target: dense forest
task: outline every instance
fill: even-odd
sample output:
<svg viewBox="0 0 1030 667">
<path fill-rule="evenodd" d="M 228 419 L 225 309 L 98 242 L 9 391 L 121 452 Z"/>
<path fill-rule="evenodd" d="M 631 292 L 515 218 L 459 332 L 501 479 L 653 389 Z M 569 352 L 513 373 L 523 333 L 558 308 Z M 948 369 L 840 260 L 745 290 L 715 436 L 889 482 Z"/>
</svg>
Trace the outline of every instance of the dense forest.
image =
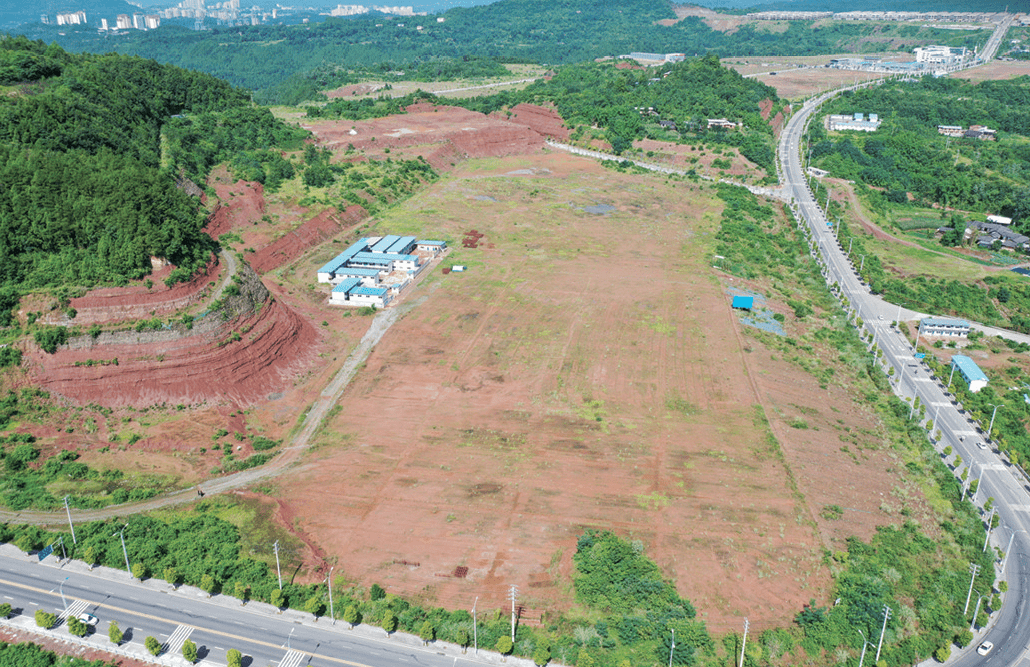
<svg viewBox="0 0 1030 667">
<path fill-rule="evenodd" d="M 842 95 L 825 106 L 826 113 L 878 113 L 884 122 L 876 133 L 846 132 L 829 136 L 818 122 L 811 126 L 812 162 L 837 177 L 861 181 L 867 185 L 885 189 L 887 200 L 904 205 L 908 192 L 922 205 L 938 204 L 968 210 L 1000 214 L 1014 218 L 1017 230 L 1030 230 L 1030 145 L 1025 138 L 1030 136 L 1030 77 L 1025 76 L 1005 81 L 986 81 L 975 84 L 960 79 L 924 77 L 918 81 L 894 82 Z M 975 123 L 999 130 L 997 141 L 946 138 L 936 131 L 939 124 L 967 127 Z"/>
<path fill-rule="evenodd" d="M 191 72 L 129 55 L 71 55 L 55 45 L 9 37 L 0 40 L 0 80 L 7 86 L 0 108 L 0 324 L 10 323 L 10 310 L 21 294 L 33 290 L 124 282 L 150 273 L 152 256 L 167 259 L 178 267 L 172 279 L 186 279 L 217 247 L 202 230 L 206 220 L 197 201 L 176 187 L 176 177 L 183 172 L 201 179 L 210 167 L 244 149 L 263 148 L 298 138 L 297 131 L 274 119 L 266 109 L 253 109 L 247 93 L 209 75 Z M 193 120 L 206 129 L 203 138 L 186 130 Z"/>
<path fill-rule="evenodd" d="M 70 50 L 118 50 L 213 74 L 235 84 L 255 90 L 258 101 L 294 104 L 314 97 L 318 90 L 297 73 L 311 72 L 322 66 L 354 68 L 388 65 L 394 72 L 419 67 L 421 63 L 474 56 L 512 62 L 558 64 L 580 62 L 637 51 L 693 54 L 718 53 L 724 56 L 756 56 L 780 54 L 825 54 L 854 49 L 869 51 L 883 49 L 883 31 L 898 31 L 907 51 L 913 45 L 929 42 L 973 47 L 981 31 L 941 30 L 917 26 L 882 25 L 872 22 L 826 24 L 792 20 L 783 32 L 778 25 L 747 23 L 730 33 L 710 29 L 699 17 L 688 17 L 666 26 L 657 22 L 677 20 L 670 4 L 630 0 L 613 5 L 601 0 L 503 0 L 486 6 L 448 9 L 441 24 L 432 16 L 403 19 L 368 17 L 330 18 L 321 23 L 307 25 L 231 27 L 198 32 L 172 26 L 149 32 L 134 32 L 110 41 L 90 30 L 70 30 L 63 36 L 47 34 Z"/>
</svg>

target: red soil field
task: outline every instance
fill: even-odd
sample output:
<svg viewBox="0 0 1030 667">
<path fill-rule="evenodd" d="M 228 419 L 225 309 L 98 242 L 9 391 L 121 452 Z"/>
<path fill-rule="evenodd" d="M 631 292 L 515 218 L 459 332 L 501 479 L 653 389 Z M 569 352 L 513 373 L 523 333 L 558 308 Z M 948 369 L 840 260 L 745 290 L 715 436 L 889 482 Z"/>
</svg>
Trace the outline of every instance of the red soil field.
<svg viewBox="0 0 1030 667">
<path fill-rule="evenodd" d="M 568 585 L 576 539 L 587 527 L 609 528 L 640 541 L 715 631 L 737 629 L 743 615 L 757 627 L 787 624 L 811 596 L 824 601 L 830 582 L 821 549 L 840 549 L 846 535 L 866 536 L 887 517 L 880 507 L 894 480 L 881 461 L 857 462 L 840 448 L 840 429 L 868 429 L 875 419 L 841 386 L 821 387 L 816 379 L 773 355 L 739 324 L 708 264 L 708 244 L 719 205 L 701 189 L 678 182 L 673 188 L 650 176 L 616 175 L 588 160 L 562 155 L 536 154 L 490 164 L 468 163 L 379 222 L 376 234 L 388 231 L 392 220 L 420 219 L 427 234 L 460 239 L 473 225 L 496 247 L 456 248 L 448 262 L 469 265 L 467 273 L 433 273 L 419 290 L 425 301 L 393 326 L 350 387 L 307 463 L 282 478 L 275 496 L 283 525 L 292 527 L 333 558 L 347 579 L 455 608 L 503 606 L 508 585 L 516 584 L 531 617 L 570 605 Z M 848 508 L 845 520 L 829 523 L 818 514 L 826 503 Z M 861 464 L 860 484 L 841 480 L 840 470 Z M 614 207 L 608 215 L 588 214 L 581 207 L 601 203 Z M 787 423 L 800 414 L 812 427 L 802 432 Z M 781 447 L 768 446 L 768 427 Z"/>
</svg>

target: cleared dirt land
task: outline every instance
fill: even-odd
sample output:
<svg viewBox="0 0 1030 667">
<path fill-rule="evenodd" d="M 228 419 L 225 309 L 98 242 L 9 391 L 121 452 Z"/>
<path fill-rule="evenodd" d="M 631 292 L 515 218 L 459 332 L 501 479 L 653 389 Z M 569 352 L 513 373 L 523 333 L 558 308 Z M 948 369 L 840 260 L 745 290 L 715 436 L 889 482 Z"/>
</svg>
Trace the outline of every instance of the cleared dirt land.
<svg viewBox="0 0 1030 667">
<path fill-rule="evenodd" d="M 576 539 L 586 527 L 611 528 L 642 543 L 716 631 L 736 628 L 742 615 L 761 625 L 787 623 L 810 597 L 824 600 L 830 582 L 821 551 L 849 533 L 866 536 L 886 515 L 879 509 L 894 479 L 862 457 L 861 485 L 841 476 L 841 469 L 859 464 L 859 456 L 840 451 L 840 431 L 873 433 L 875 423 L 842 387 L 825 386 L 753 341 L 730 309 L 723 279 L 709 264 L 721 204 L 709 187 L 613 172 L 582 158 L 538 153 L 526 156 L 465 162 L 443 181 L 379 219 L 374 230 L 460 241 L 448 263 L 468 265 L 467 273 L 433 274 L 419 288 L 427 300 L 395 325 L 345 394 L 305 465 L 277 482 L 280 519 L 318 544 L 351 579 L 453 607 L 502 606 L 508 585 L 518 585 L 531 618 L 542 609 L 569 607 L 569 576 Z M 845 520 L 828 525 L 818 514 L 825 503 L 846 506 Z M 473 229 L 484 235 L 477 250 L 460 249 L 462 235 Z M 316 265 L 314 257 L 300 261 L 298 273 Z"/>
</svg>

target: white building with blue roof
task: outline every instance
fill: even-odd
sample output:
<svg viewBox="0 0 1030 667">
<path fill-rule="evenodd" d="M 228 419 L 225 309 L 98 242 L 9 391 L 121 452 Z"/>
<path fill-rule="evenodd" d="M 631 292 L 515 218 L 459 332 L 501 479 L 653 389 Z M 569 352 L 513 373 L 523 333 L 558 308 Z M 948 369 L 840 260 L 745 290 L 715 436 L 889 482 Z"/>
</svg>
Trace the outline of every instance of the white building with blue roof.
<svg viewBox="0 0 1030 667">
<path fill-rule="evenodd" d="M 361 286 L 361 279 L 356 277 L 343 280 L 334 287 L 330 294 L 330 303 L 341 305 L 345 305 L 348 299 L 349 294 L 352 290 Z"/>
<path fill-rule="evenodd" d="M 953 365 L 968 383 L 970 392 L 976 393 L 988 385 L 989 379 L 972 359 L 963 355 L 953 355 L 951 360 Z"/>
<path fill-rule="evenodd" d="M 968 337 L 971 327 L 970 323 L 966 320 L 960 319 L 937 317 L 927 317 L 920 320 L 919 331 L 920 335 L 925 336 L 958 337 Z"/>
<path fill-rule="evenodd" d="M 389 303 L 391 299 L 388 288 L 380 287 L 370 287 L 358 286 L 349 290 L 348 295 L 348 299 L 350 305 L 361 306 L 375 306 L 379 308 L 385 308 Z"/>
<path fill-rule="evenodd" d="M 363 238 L 322 266 L 317 273 L 318 282 L 335 285 L 329 297 L 332 304 L 361 306 L 368 305 L 384 307 L 428 265 L 428 260 L 424 263 L 425 254 L 420 255 L 412 253 L 432 253 L 431 257 L 443 253 L 447 248 L 446 242 L 431 240 L 419 242 L 415 236 L 386 235 L 388 236 Z"/>
</svg>

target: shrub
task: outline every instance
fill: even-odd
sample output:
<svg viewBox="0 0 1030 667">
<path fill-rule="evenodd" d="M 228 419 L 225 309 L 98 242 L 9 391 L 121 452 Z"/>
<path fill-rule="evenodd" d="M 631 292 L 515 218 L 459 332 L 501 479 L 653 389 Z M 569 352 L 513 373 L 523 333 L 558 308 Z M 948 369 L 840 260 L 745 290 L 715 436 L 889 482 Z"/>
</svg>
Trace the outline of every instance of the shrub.
<svg viewBox="0 0 1030 667">
<path fill-rule="evenodd" d="M 422 624 L 419 630 L 419 637 L 423 640 L 424 644 L 427 644 L 435 639 L 435 629 L 431 621 L 427 619 Z"/>
<path fill-rule="evenodd" d="M 196 662 L 198 655 L 197 645 L 187 638 L 182 645 L 182 654 L 184 659 L 191 664 Z"/>
<path fill-rule="evenodd" d="M 54 354 L 59 346 L 65 343 L 68 337 L 68 330 L 63 327 L 50 326 L 36 330 L 33 335 L 36 342 L 39 347 L 49 354 Z"/>
<path fill-rule="evenodd" d="M 123 641 L 124 635 L 117 623 L 118 622 L 112 620 L 109 625 L 108 637 L 110 641 L 117 646 Z"/>
<path fill-rule="evenodd" d="M 242 667 L 242 653 L 236 649 L 229 649 L 226 654 L 227 667 Z"/>
<path fill-rule="evenodd" d="M 161 642 L 152 636 L 147 636 L 145 640 L 144 644 L 146 648 L 152 655 L 156 657 L 161 653 L 162 647 Z"/>
<path fill-rule="evenodd" d="M 89 629 L 87 624 L 75 617 L 71 616 L 67 620 L 67 626 L 70 634 L 77 637 L 83 637 L 88 633 Z"/>
<path fill-rule="evenodd" d="M 398 623 L 397 618 L 393 611 L 388 609 L 384 614 L 381 622 L 381 626 L 388 634 L 394 632 L 397 628 Z"/>
<path fill-rule="evenodd" d="M 148 574 L 148 569 L 144 563 L 140 562 L 137 562 L 132 565 L 132 576 L 137 579 L 142 581 L 147 578 Z"/>
<path fill-rule="evenodd" d="M 4 619 L 9 618 L 12 612 L 12 606 L 8 603 L 0 604 L 0 619 Z"/>
<path fill-rule="evenodd" d="M 495 647 L 498 652 L 503 655 L 510 655 L 514 647 L 513 643 L 509 636 L 505 635 L 497 639 Z"/>
<path fill-rule="evenodd" d="M 950 646 L 943 646 L 934 651 L 934 657 L 938 662 L 943 663 L 947 662 L 951 655 L 951 650 Z"/>
<path fill-rule="evenodd" d="M 386 594 L 384 589 L 378 584 L 374 583 L 370 588 L 370 599 L 375 602 L 384 598 Z"/>
<path fill-rule="evenodd" d="M 38 627 L 45 629 L 53 628 L 57 621 L 57 617 L 55 614 L 49 613 L 39 608 L 34 615 L 35 621 Z"/>
<path fill-rule="evenodd" d="M 350 605 L 345 610 L 343 618 L 352 628 L 361 623 L 362 617 L 357 605 Z"/>
</svg>

